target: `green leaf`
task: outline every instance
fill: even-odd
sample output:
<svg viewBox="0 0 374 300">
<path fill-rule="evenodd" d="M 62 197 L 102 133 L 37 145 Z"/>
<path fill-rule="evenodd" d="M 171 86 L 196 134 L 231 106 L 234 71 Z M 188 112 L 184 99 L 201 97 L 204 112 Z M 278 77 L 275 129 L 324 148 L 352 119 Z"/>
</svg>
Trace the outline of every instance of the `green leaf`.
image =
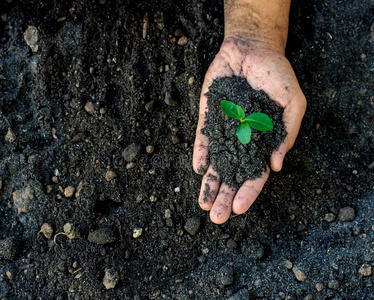
<svg viewBox="0 0 374 300">
<path fill-rule="evenodd" d="M 244 110 L 238 105 L 235 104 L 230 101 L 224 100 L 222 101 L 221 102 L 221 107 L 223 111 L 227 116 L 241 121 L 244 120 L 245 114 Z"/>
<path fill-rule="evenodd" d="M 236 131 L 239 141 L 244 144 L 248 144 L 250 141 L 252 132 L 249 124 L 247 123 L 249 122 L 243 122 L 237 127 L 237 131 Z"/>
<path fill-rule="evenodd" d="M 253 128 L 260 131 L 269 131 L 273 130 L 273 126 L 274 127 L 272 119 L 267 115 L 263 113 L 258 112 L 250 115 L 245 118 L 245 121 Z"/>
</svg>

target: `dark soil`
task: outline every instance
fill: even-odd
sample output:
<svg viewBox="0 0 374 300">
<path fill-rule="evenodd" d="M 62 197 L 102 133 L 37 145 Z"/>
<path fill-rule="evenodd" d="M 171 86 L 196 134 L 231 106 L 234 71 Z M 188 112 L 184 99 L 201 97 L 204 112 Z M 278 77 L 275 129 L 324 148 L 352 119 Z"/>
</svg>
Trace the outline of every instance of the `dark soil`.
<svg viewBox="0 0 374 300">
<path fill-rule="evenodd" d="M 233 217 L 221 226 L 213 225 L 197 203 L 201 178 L 192 171 L 192 152 L 198 114 L 198 100 L 205 72 L 218 50 L 223 39 L 223 2 L 211 0 L 174 1 L 165 0 L 143 1 L 65 1 L 7 0 L 0 3 L 0 299 L 229 299 L 343 299 L 374 299 L 373 257 L 374 227 L 373 187 L 374 157 L 374 34 L 372 1 L 293 1 L 287 53 L 308 101 L 308 109 L 296 144 L 286 158 L 282 172 L 271 175 L 263 192 L 247 214 Z M 39 34 L 38 51 L 33 53 L 23 37 L 29 25 L 35 26 Z M 105 276 L 106 286 L 116 283 L 114 289 L 107 290 L 103 283 Z"/>
<path fill-rule="evenodd" d="M 209 161 L 214 170 L 220 174 L 222 182 L 237 190 L 242 184 L 244 180 L 257 178 L 261 176 L 269 165 L 269 161 L 273 150 L 278 149 L 279 145 L 283 142 L 287 134 L 282 121 L 283 110 L 262 91 L 255 91 L 244 78 L 236 77 L 225 77 L 214 80 L 210 87 L 207 94 L 208 102 L 208 110 L 202 133 L 208 136 L 209 140 Z M 241 106 L 245 112 L 247 116 L 253 113 L 258 112 L 264 113 L 271 117 L 275 128 L 272 131 L 264 132 L 253 130 L 250 143 L 245 145 L 240 143 L 236 135 L 236 131 L 239 121 L 226 116 L 221 109 L 220 104 L 222 100 L 227 100 Z"/>
</svg>

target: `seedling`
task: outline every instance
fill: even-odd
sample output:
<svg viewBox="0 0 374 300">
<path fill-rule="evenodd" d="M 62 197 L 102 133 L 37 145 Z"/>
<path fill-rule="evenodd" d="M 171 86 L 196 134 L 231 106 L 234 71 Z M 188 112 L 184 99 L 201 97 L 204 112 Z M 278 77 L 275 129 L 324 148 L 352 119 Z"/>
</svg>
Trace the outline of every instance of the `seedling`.
<svg viewBox="0 0 374 300">
<path fill-rule="evenodd" d="M 272 119 L 267 115 L 263 113 L 257 112 L 251 114 L 245 117 L 245 113 L 241 106 L 235 104 L 230 101 L 224 100 L 221 103 L 221 108 L 228 117 L 233 118 L 240 121 L 240 123 L 237 128 L 236 133 L 238 138 L 240 142 L 244 144 L 248 144 L 251 140 L 252 131 L 251 128 L 261 131 L 269 131 L 273 130 L 274 125 Z"/>
</svg>

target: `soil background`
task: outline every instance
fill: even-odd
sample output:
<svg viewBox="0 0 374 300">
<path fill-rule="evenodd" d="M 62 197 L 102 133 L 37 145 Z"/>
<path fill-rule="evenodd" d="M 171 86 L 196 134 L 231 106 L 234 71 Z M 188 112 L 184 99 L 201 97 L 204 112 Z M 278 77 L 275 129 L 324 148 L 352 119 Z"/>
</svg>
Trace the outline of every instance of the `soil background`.
<svg viewBox="0 0 374 300">
<path fill-rule="evenodd" d="M 358 1 L 293 1 L 287 55 L 293 66 L 308 101 L 308 109 L 295 147 L 287 156 L 282 172 L 271 176 L 263 192 L 247 214 L 233 217 L 223 226 L 211 224 L 207 213 L 200 210 L 197 203 L 201 177 L 192 172 L 191 159 L 198 112 L 198 98 L 205 73 L 223 39 L 223 2 L 210 0 L 174 1 L 37 1 L 9 0 L 0 2 L 0 297 L 4 299 L 230 299 L 354 299 L 374 299 L 374 278 L 370 269 L 374 266 L 374 218 L 373 195 L 374 149 L 373 140 L 374 118 L 374 4 L 372 0 Z M 31 24 L 39 32 L 38 51 L 33 53 L 22 35 Z M 55 232 L 49 240 L 39 232 L 43 223 L 49 223 Z M 119 280 L 114 289 L 106 290 L 103 282 L 105 273 L 111 274 L 111 283 Z M 64 193 L 67 186 L 75 187 L 79 193 L 67 198 Z M 72 228 L 69 235 L 59 234 L 68 222 Z M 142 229 L 142 234 L 134 239 L 134 229 Z M 153 154 L 146 151 L 146 145 L 154 146 Z"/>
</svg>

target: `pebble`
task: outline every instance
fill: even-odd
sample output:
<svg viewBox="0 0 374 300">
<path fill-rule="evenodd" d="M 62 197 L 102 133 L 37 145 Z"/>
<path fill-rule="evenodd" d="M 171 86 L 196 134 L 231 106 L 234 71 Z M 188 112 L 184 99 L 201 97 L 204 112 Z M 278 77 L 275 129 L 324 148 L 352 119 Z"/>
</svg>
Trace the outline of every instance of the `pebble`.
<svg viewBox="0 0 374 300">
<path fill-rule="evenodd" d="M 151 134 L 150 130 L 149 129 L 145 129 L 144 132 L 145 135 L 149 137 Z"/>
<path fill-rule="evenodd" d="M 65 223 L 63 227 L 63 230 L 66 235 L 69 239 L 75 239 L 80 237 L 80 236 L 74 224 L 70 223 Z"/>
<path fill-rule="evenodd" d="M 116 285 L 118 282 L 120 278 L 119 273 L 116 269 L 112 268 L 109 268 L 105 269 L 105 274 L 103 280 L 103 284 L 107 290 L 109 289 L 113 289 Z"/>
<path fill-rule="evenodd" d="M 173 144 L 178 144 L 180 142 L 179 138 L 175 135 L 174 136 L 173 134 L 171 139 Z"/>
<path fill-rule="evenodd" d="M 98 229 L 88 234 L 88 241 L 92 243 L 98 244 L 100 245 L 112 243 L 116 241 L 116 235 L 114 231 L 110 228 L 108 227 L 105 227 Z"/>
<path fill-rule="evenodd" d="M 219 282 L 224 285 L 230 285 L 233 283 L 234 279 L 234 271 L 232 266 L 224 266 L 220 268 L 219 273 Z"/>
<path fill-rule="evenodd" d="M 164 214 L 166 219 L 168 219 L 172 217 L 172 214 L 170 209 L 166 209 Z"/>
<path fill-rule="evenodd" d="M 85 105 L 84 109 L 90 114 L 93 114 L 95 110 L 95 107 L 93 102 L 88 101 Z"/>
<path fill-rule="evenodd" d="M 177 101 L 173 99 L 169 92 L 167 92 L 165 93 L 164 102 L 169 106 L 175 106 L 177 105 Z"/>
<path fill-rule="evenodd" d="M 132 169 L 136 166 L 136 163 L 132 162 L 131 162 L 126 165 L 126 169 L 129 169 L 127 170 Z"/>
<path fill-rule="evenodd" d="M 325 213 L 324 220 L 330 223 L 334 221 L 335 221 L 336 217 L 333 213 L 327 213 L 326 215 Z"/>
<path fill-rule="evenodd" d="M 293 263 L 291 261 L 287 260 L 286 259 L 283 263 L 283 264 L 286 268 L 290 270 L 291 269 L 293 268 Z"/>
<path fill-rule="evenodd" d="M 131 162 L 132 161 L 140 154 L 141 150 L 141 145 L 137 143 L 133 143 L 124 149 L 123 154 L 122 154 L 124 158 L 127 162 Z"/>
<path fill-rule="evenodd" d="M 148 145 L 146 148 L 146 152 L 150 154 L 152 154 L 154 151 L 154 147 L 152 145 Z"/>
<path fill-rule="evenodd" d="M 70 198 L 74 196 L 75 192 L 75 187 L 69 186 L 65 188 L 64 191 L 64 195 L 66 198 Z"/>
<path fill-rule="evenodd" d="M 315 287 L 318 292 L 320 292 L 324 289 L 324 285 L 320 283 L 317 283 L 315 286 Z"/>
<path fill-rule="evenodd" d="M 191 85 L 195 83 L 195 77 L 194 76 L 190 76 L 188 79 L 188 84 Z"/>
<path fill-rule="evenodd" d="M 38 43 L 38 31 L 36 27 L 34 26 L 28 26 L 27 30 L 24 33 L 24 38 L 26 42 L 26 43 L 31 49 L 34 53 L 38 51 L 39 47 L 37 43 Z"/>
<path fill-rule="evenodd" d="M 157 104 L 156 101 L 152 100 L 154 101 L 151 101 L 147 103 L 146 103 L 145 107 L 146 111 L 150 112 L 154 112 L 156 108 Z"/>
<path fill-rule="evenodd" d="M 366 263 L 362 265 L 358 271 L 361 276 L 370 276 L 372 273 L 372 266 Z"/>
<path fill-rule="evenodd" d="M 12 143 L 16 140 L 16 136 L 14 132 L 9 128 L 8 129 L 7 134 L 5 136 L 5 140 L 10 143 Z"/>
<path fill-rule="evenodd" d="M 343 222 L 347 221 L 351 221 L 355 219 L 356 215 L 354 209 L 352 207 L 346 206 L 348 207 L 341 208 L 339 212 L 339 220 Z"/>
<path fill-rule="evenodd" d="M 106 171 L 105 180 L 109 182 L 118 176 L 116 174 L 114 171 L 109 170 L 107 172 Z"/>
<path fill-rule="evenodd" d="M 139 238 L 142 234 L 143 233 L 143 229 L 141 228 L 134 228 L 133 231 L 133 238 Z"/>
<path fill-rule="evenodd" d="M 328 287 L 331 289 L 335 290 L 339 289 L 340 285 L 339 281 L 338 281 L 334 279 L 330 280 L 328 283 Z"/>
<path fill-rule="evenodd" d="M 248 300 L 250 299 L 248 290 L 245 288 L 244 288 L 240 290 L 229 298 L 229 300 Z"/>
<path fill-rule="evenodd" d="M 295 266 L 292 269 L 293 272 L 295 276 L 298 281 L 304 281 L 308 278 L 307 277 L 305 274 L 299 267 Z"/>
<path fill-rule="evenodd" d="M 157 197 L 153 195 L 150 196 L 150 201 L 152 202 L 156 202 L 157 201 Z"/>
<path fill-rule="evenodd" d="M 19 249 L 19 245 L 14 237 L 9 237 L 2 240 L 0 240 L 0 256 L 6 259 L 13 260 L 14 260 L 17 254 Z"/>
<path fill-rule="evenodd" d="M 26 187 L 20 190 L 18 190 L 12 193 L 12 196 L 13 200 L 18 212 L 18 214 L 23 213 L 28 213 L 31 205 L 31 201 L 34 200 L 34 190 L 29 186 Z"/>
<path fill-rule="evenodd" d="M 44 223 L 41 227 L 40 232 L 48 239 L 50 239 L 51 238 L 53 234 L 53 230 L 52 226 L 48 223 Z"/>
<path fill-rule="evenodd" d="M 187 44 L 188 40 L 189 39 L 185 36 L 183 36 L 179 38 L 177 44 L 181 46 L 183 46 Z"/>
<path fill-rule="evenodd" d="M 185 224 L 184 229 L 191 235 L 195 235 L 199 229 L 201 224 L 201 221 L 199 217 L 192 217 L 188 219 L 187 220 Z"/>
</svg>

